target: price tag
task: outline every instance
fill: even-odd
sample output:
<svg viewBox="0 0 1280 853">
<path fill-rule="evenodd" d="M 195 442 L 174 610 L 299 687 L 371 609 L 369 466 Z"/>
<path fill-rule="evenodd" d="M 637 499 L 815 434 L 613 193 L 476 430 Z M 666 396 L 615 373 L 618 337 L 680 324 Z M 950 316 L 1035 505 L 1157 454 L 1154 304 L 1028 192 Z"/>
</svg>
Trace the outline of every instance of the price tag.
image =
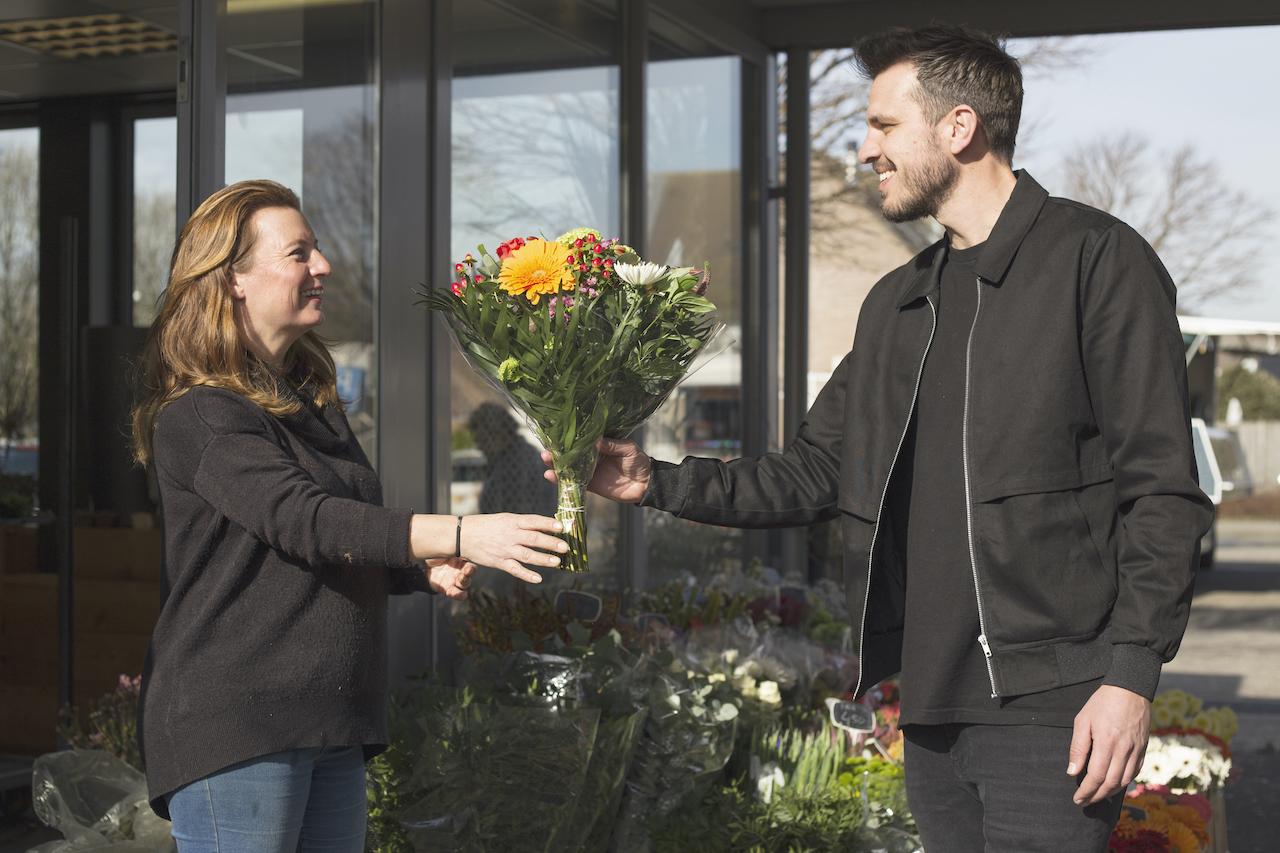
<svg viewBox="0 0 1280 853">
<path fill-rule="evenodd" d="M 553 605 L 556 612 L 582 623 L 589 623 L 598 619 L 602 614 L 603 602 L 599 595 L 575 590 L 562 589 L 557 592 Z"/>
<path fill-rule="evenodd" d="M 829 710 L 832 723 L 838 728 L 844 729 L 854 733 L 868 733 L 874 731 L 876 724 L 874 712 L 869 708 L 858 703 L 828 698 L 826 702 Z"/>
</svg>

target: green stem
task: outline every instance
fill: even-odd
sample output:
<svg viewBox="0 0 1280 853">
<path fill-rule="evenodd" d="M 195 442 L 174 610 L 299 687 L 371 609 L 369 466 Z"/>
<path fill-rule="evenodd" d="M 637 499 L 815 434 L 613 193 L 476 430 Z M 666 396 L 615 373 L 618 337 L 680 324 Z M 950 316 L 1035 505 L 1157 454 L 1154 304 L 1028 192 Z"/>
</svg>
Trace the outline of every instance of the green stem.
<svg viewBox="0 0 1280 853">
<path fill-rule="evenodd" d="M 575 572 L 589 572 L 587 557 L 586 542 L 585 498 L 583 481 L 573 474 L 566 471 L 557 470 L 559 497 L 556 517 L 565 526 L 559 537 L 569 544 L 569 551 L 562 556 L 561 568 Z"/>
</svg>

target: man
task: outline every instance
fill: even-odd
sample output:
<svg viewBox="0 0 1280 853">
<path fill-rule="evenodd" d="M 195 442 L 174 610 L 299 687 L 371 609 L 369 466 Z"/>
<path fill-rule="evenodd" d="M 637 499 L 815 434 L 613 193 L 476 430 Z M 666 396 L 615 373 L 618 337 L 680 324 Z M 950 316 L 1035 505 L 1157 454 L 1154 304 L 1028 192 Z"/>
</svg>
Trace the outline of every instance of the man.
<svg viewBox="0 0 1280 853">
<path fill-rule="evenodd" d="M 884 216 L 897 222 L 932 214 L 947 236 L 878 283 L 862 306 L 854 347 L 826 385 L 786 453 L 729 462 L 690 458 L 678 466 L 650 460 L 630 442 L 603 441 L 592 490 L 708 523 L 756 528 L 842 519 L 846 584 L 863 666 L 859 692 L 900 669 L 908 798 L 927 851 L 1105 851 L 1126 785 L 1141 767 L 1160 667 L 1175 655 L 1187 620 L 1200 537 L 1211 523 L 1212 507 L 1196 486 L 1182 345 L 1174 311 L 1175 287 L 1150 247 L 1128 226 L 1101 212 L 1048 195 L 1028 174 L 1010 168 L 1023 96 L 1019 64 L 985 33 L 937 25 L 919 31 L 891 30 L 857 46 L 858 64 L 872 81 L 861 160 L 879 173 Z"/>
</svg>

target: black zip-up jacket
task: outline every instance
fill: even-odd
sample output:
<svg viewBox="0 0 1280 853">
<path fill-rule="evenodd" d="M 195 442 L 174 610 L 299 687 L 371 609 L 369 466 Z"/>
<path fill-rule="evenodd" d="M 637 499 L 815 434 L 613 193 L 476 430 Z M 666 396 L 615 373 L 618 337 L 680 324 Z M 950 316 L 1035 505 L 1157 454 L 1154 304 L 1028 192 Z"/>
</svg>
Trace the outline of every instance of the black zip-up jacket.
<svg viewBox="0 0 1280 853">
<path fill-rule="evenodd" d="M 969 551 L 993 696 L 1024 695 L 1097 678 L 1152 698 L 1162 665 L 1175 655 L 1187 622 L 1201 538 L 1212 522 L 1213 507 L 1198 487 L 1190 431 L 1183 343 L 1175 315 L 1175 287 L 1152 249 L 1136 232 L 1107 213 L 1049 195 L 1028 175 L 1019 171 L 1016 187 L 987 241 L 975 271 L 978 305 L 966 354 L 963 446 Z M 884 506 L 886 491 L 916 400 L 919 378 L 932 338 L 945 241 L 940 241 L 879 281 L 862 305 L 853 349 L 834 372 L 785 453 L 725 462 L 690 457 L 678 466 L 655 461 L 643 504 L 712 524 L 760 528 L 803 525 L 841 518 L 846 590 L 859 638 L 860 692 L 901 668 L 905 574 Z"/>
</svg>

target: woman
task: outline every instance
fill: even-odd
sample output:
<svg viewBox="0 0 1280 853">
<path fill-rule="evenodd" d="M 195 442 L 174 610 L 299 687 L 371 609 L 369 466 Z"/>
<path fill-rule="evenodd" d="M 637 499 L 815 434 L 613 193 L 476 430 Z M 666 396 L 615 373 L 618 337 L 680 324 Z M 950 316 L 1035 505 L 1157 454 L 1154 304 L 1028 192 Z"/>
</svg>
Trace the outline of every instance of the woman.
<svg viewBox="0 0 1280 853">
<path fill-rule="evenodd" d="M 534 515 L 436 516 L 383 507 L 380 483 L 344 417 L 333 361 L 314 329 L 323 323 L 323 281 L 330 271 L 293 192 L 271 181 L 243 181 L 215 193 L 189 219 L 175 248 L 165 303 L 149 334 L 142 370 L 147 395 L 133 415 L 136 457 L 155 462 L 164 522 L 162 608 L 144 666 L 139 727 L 152 807 L 172 820 L 180 851 L 361 851 L 366 807 L 363 762 L 386 747 L 387 595 L 422 590 L 464 598 L 478 562 L 534 583 L 541 578 L 520 563 L 556 567 L 566 544 L 550 535 L 560 523 Z"/>
</svg>

